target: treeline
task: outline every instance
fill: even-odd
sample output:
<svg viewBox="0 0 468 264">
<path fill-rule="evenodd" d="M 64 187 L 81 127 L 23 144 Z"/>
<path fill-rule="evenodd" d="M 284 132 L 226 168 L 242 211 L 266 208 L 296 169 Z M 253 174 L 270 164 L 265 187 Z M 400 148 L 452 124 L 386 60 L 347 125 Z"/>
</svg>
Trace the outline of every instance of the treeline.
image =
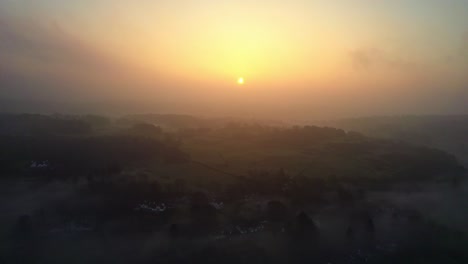
<svg viewBox="0 0 468 264">
<path fill-rule="evenodd" d="M 435 147 L 456 155 L 465 165 L 468 164 L 468 130 L 468 115 L 452 116 L 387 116 L 360 118 L 331 121 L 327 124 L 337 127 L 359 131 L 368 135 L 384 138 L 389 138 L 426 146 Z"/>
<path fill-rule="evenodd" d="M 57 175 L 64 177 L 74 175 L 82 175 L 88 173 L 117 173 L 126 167 L 139 162 L 151 160 L 166 162 L 186 162 L 189 156 L 184 153 L 170 140 L 161 141 L 156 139 L 129 135 L 106 135 L 104 136 L 87 136 L 83 137 L 71 136 L 0 136 L 0 171 L 2 175 L 32 174 Z"/>
<path fill-rule="evenodd" d="M 231 124 L 220 129 L 186 129 L 180 132 L 182 138 L 196 138 L 212 139 L 213 144 L 223 144 L 223 149 L 218 150 L 224 157 L 229 157 L 229 149 L 247 153 L 258 150 L 266 150 L 265 158 L 269 155 L 284 156 L 291 155 L 289 159 L 293 161 L 302 160 L 301 164 L 307 168 L 307 174 L 317 177 L 334 177 L 358 180 L 362 179 L 379 181 L 388 180 L 416 180 L 433 179 L 439 177 L 450 179 L 465 174 L 465 169 L 453 155 L 437 149 L 419 146 L 394 140 L 371 138 L 356 132 L 347 132 L 341 129 L 326 127 L 309 126 L 299 127 L 273 127 L 257 125 Z M 272 164 L 271 168 L 276 169 L 279 164 Z M 226 153 L 222 153 L 225 148 Z"/>
<path fill-rule="evenodd" d="M 232 154 L 242 155 L 260 150 L 262 156 L 254 157 L 265 161 L 263 169 L 276 170 L 289 164 L 307 168 L 306 175 L 316 177 L 335 177 L 343 179 L 402 180 L 432 179 L 443 176 L 457 177 L 466 171 L 454 156 L 439 150 L 395 141 L 370 138 L 355 132 L 347 132 L 341 129 L 315 126 L 289 127 L 235 122 L 231 122 L 217 128 L 200 127 L 180 129 L 169 133 L 159 126 L 138 120 L 123 124 L 101 116 L 27 115 L 0 115 L 0 171 L 7 174 L 24 173 L 30 171 L 44 171 L 71 174 L 81 174 L 100 170 L 117 171 L 121 168 L 135 163 L 148 161 L 181 162 L 189 160 L 189 154 L 182 152 L 181 143 L 194 141 L 205 152 L 212 152 L 223 156 L 226 164 Z M 181 115 L 180 120 L 191 119 L 195 124 L 197 120 Z M 288 160 L 274 161 L 275 155 Z M 200 156 L 192 159 L 199 160 Z"/>
<path fill-rule="evenodd" d="M 0 135 L 76 135 L 89 134 L 95 129 L 111 125 L 111 119 L 101 116 L 92 115 L 78 116 L 54 115 L 24 114 L 0 114 Z"/>
</svg>

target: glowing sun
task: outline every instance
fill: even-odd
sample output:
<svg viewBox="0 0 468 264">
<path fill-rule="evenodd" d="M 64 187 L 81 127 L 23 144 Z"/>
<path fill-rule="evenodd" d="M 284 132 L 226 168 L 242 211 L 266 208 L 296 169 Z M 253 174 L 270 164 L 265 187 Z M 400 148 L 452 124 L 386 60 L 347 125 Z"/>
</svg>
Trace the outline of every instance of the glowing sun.
<svg viewBox="0 0 468 264">
<path fill-rule="evenodd" d="M 245 82 L 243 77 L 239 77 L 241 78 L 238 78 L 237 82 L 239 85 L 243 85 Z"/>
</svg>

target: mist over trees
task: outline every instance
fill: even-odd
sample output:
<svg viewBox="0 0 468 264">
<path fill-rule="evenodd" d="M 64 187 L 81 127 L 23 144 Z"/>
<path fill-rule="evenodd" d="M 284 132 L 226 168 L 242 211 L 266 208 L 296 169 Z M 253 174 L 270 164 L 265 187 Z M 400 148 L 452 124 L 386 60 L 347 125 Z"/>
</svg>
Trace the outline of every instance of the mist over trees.
<svg viewBox="0 0 468 264">
<path fill-rule="evenodd" d="M 468 241 L 461 229 L 447 226 L 413 206 L 398 201 L 399 197 L 415 195 L 436 184 L 439 189 L 462 195 L 466 171 L 453 155 L 440 150 L 387 139 L 372 138 L 360 133 L 329 127 L 297 126 L 226 119 L 210 120 L 189 116 L 153 115 L 118 118 L 96 116 L 34 115 L 5 114 L 0 117 L 0 172 L 3 189 L 12 187 L 2 196 L 9 201 L 1 208 L 12 211 L 2 221 L 2 257 L 6 262 L 67 261 L 79 254 L 96 263 L 104 261 L 128 262 L 203 263 L 207 261 L 241 263 L 306 263 L 310 262 L 357 263 L 413 263 L 418 260 L 430 263 L 453 260 L 464 262 L 468 257 L 463 253 Z M 118 258 L 111 252 L 119 245 L 125 245 Z M 25 205 L 25 197 L 35 197 Z"/>
</svg>

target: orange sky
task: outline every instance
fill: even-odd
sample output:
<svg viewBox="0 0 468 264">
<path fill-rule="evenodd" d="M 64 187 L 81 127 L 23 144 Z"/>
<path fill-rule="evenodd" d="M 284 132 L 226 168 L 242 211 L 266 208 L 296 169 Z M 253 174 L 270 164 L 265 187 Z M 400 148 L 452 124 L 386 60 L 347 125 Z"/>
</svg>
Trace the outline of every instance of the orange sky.
<svg viewBox="0 0 468 264">
<path fill-rule="evenodd" d="M 133 100 L 157 105 L 166 111 L 189 111 L 260 115 L 277 114 L 306 116 L 311 111 L 314 116 L 353 115 L 380 113 L 456 113 L 468 111 L 463 105 L 461 96 L 468 96 L 468 4 L 463 1 L 410 0 L 382 1 L 307 1 L 303 0 L 281 1 L 215 1 L 211 0 L 191 1 L 142 1 L 106 0 L 60 1 L 56 0 L 28 1 L 1 1 L 0 38 L 0 80 L 4 85 L 0 98 L 71 100 L 66 96 L 71 94 L 74 100 L 117 101 Z M 242 76 L 246 83 L 239 87 L 237 80 Z"/>
</svg>

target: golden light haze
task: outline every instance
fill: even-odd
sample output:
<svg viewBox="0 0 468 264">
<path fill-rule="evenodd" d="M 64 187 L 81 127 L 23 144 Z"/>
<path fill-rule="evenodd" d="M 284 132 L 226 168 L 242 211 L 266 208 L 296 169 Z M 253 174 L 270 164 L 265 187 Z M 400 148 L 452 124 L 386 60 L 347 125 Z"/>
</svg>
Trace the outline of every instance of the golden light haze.
<svg viewBox="0 0 468 264">
<path fill-rule="evenodd" d="M 17 93 L 11 98 L 20 99 L 26 94 L 34 98 L 44 94 L 44 98 L 65 99 L 64 95 L 75 94 L 76 100 L 115 101 L 133 100 L 146 103 L 166 112 L 211 112 L 265 116 L 281 115 L 301 118 L 368 114 L 431 113 L 465 113 L 467 109 L 460 98 L 468 98 L 468 4 L 463 1 L 426 1 L 418 0 L 402 1 L 280 1 L 122 1 L 99 0 L 71 1 L 44 0 L 40 1 L 0 1 L 2 14 L 0 38 L 19 45 L 0 45 L 0 58 L 8 58 L 8 65 L 2 65 L 10 75 L 2 79 L 7 85 L 18 85 L 14 78 L 27 75 L 29 92 Z M 245 78 L 246 85 L 239 89 L 240 78 Z M 21 45 L 29 51 L 17 50 Z"/>
<path fill-rule="evenodd" d="M 129 58 L 150 68 L 162 70 L 168 76 L 210 83 L 214 81 L 230 83 L 239 76 L 243 76 L 255 83 L 265 85 L 299 83 L 314 80 L 322 80 L 332 77 L 333 65 L 338 63 L 334 52 L 342 47 L 338 44 L 343 42 L 339 36 L 339 29 L 333 37 L 332 27 L 321 28 L 319 24 L 306 24 L 307 14 L 298 15 L 291 10 L 285 10 L 281 3 L 271 3 L 265 6 L 257 3 L 220 1 L 220 3 L 211 3 L 207 8 L 199 7 L 182 9 L 176 4 L 167 6 L 154 14 L 154 20 L 147 19 L 133 23 L 140 25 L 140 31 L 135 31 L 131 23 L 122 26 L 117 34 L 126 36 L 130 41 L 123 46 L 117 40 L 114 52 L 124 54 Z M 113 45 L 109 41 L 109 35 L 99 41 L 105 45 Z"/>
</svg>

